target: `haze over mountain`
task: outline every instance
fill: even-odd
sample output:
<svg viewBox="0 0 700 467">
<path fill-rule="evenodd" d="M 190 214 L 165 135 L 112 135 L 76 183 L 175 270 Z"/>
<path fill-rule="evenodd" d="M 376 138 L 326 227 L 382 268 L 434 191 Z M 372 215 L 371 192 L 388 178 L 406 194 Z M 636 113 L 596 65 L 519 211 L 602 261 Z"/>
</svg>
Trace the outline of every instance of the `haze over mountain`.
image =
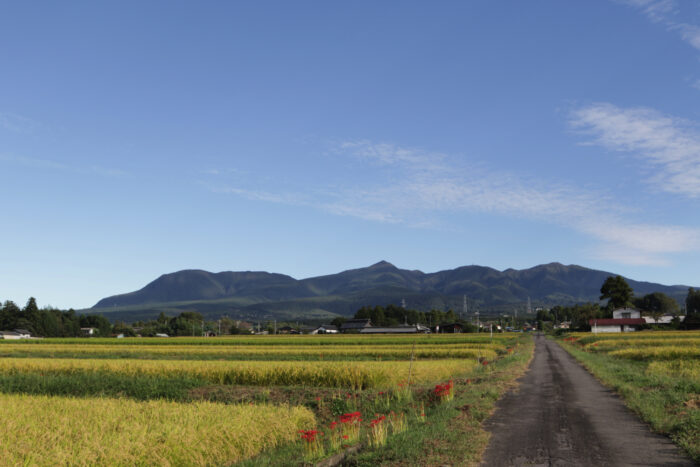
<svg viewBox="0 0 700 467">
<path fill-rule="evenodd" d="M 266 272 L 225 272 L 213 273 L 201 270 L 185 270 L 163 275 L 139 290 L 102 299 L 90 311 L 108 313 L 111 319 L 137 320 L 151 317 L 161 312 L 197 311 L 209 317 L 226 315 L 247 319 L 276 318 L 280 319 L 329 318 L 335 315 L 350 316 L 363 305 L 399 304 L 405 299 L 409 308 L 422 310 L 450 308 L 461 311 L 465 294 L 471 311 L 479 310 L 483 313 L 511 310 L 515 307 L 522 307 L 530 297 L 534 306 L 598 301 L 600 287 L 604 280 L 613 273 L 589 269 L 579 266 L 550 263 L 523 270 L 508 269 L 503 271 L 475 265 L 430 273 L 401 269 L 384 260 L 368 267 L 349 270 L 334 274 L 298 280 L 286 275 Z M 670 286 L 627 279 L 637 296 L 660 291 L 682 302 L 687 292 L 688 286 Z"/>
</svg>

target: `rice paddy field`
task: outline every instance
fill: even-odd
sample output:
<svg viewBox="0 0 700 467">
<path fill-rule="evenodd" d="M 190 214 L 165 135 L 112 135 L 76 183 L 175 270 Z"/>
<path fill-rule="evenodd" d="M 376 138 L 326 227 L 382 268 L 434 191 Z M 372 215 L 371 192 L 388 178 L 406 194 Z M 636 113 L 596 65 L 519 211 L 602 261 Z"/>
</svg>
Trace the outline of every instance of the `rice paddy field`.
<svg viewBox="0 0 700 467">
<path fill-rule="evenodd" d="M 612 387 L 625 399 L 626 403 L 657 431 L 668 435 L 684 448 L 696 461 L 700 462 L 700 331 L 644 331 L 640 332 L 606 334 L 574 333 L 563 339 L 562 343 L 567 350 L 608 386 Z"/>
<path fill-rule="evenodd" d="M 531 350 L 519 335 L 454 334 L 409 336 L 237 336 L 213 338 L 41 339 L 22 341 L 0 341 L 0 408 L 5 416 L 0 431 L 2 462 L 13 465 L 250 465 L 305 465 L 327 457 L 354 445 L 377 449 L 412 429 L 426 426 L 426 420 L 460 391 L 468 391 L 473 379 L 484 384 L 495 369 L 526 359 L 525 354 Z"/>
</svg>

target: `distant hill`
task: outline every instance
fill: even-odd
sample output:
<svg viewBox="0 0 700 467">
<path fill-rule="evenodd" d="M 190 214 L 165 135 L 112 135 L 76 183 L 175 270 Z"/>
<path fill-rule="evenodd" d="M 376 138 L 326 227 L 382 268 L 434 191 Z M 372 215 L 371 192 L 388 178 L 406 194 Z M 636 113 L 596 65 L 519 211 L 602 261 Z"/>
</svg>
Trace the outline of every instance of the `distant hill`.
<svg viewBox="0 0 700 467">
<path fill-rule="evenodd" d="M 350 316 L 363 305 L 400 304 L 403 298 L 410 308 L 427 311 L 432 308 L 462 310 L 463 296 L 468 296 L 470 311 L 478 309 L 482 313 L 512 311 L 514 307 L 522 307 L 530 297 L 533 307 L 598 301 L 600 287 L 607 277 L 615 274 L 574 265 L 551 263 L 522 270 L 508 269 L 503 271 L 481 266 L 468 266 L 432 273 L 400 269 L 384 260 L 371 266 L 328 275 L 299 280 L 286 275 L 266 272 L 227 272 L 213 273 L 201 270 L 186 270 L 163 275 L 140 290 L 101 299 L 89 312 L 106 313 L 109 318 L 130 321 L 152 318 L 162 311 L 171 314 L 187 311 L 197 311 L 208 317 L 218 317 L 224 314 L 241 319 L 329 319 L 337 315 Z M 662 292 L 682 302 L 687 294 L 688 286 L 669 286 L 626 279 L 637 296 L 657 291 Z"/>
</svg>

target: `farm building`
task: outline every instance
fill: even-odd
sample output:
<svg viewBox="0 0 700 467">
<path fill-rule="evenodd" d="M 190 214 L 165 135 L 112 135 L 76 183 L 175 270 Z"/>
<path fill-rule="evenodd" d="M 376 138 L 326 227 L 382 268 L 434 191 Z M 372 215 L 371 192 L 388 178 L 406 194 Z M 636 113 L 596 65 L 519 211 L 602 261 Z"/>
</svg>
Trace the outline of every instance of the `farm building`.
<svg viewBox="0 0 700 467">
<path fill-rule="evenodd" d="M 615 318 L 611 319 L 592 319 L 588 321 L 591 327 L 591 331 L 595 333 L 605 333 L 628 332 L 636 331 L 642 326 L 646 324 L 645 320 L 641 318 Z"/>
<path fill-rule="evenodd" d="M 86 327 L 84 328 L 80 328 L 81 334 L 82 335 L 88 337 L 92 337 L 96 335 L 98 330 L 96 329 L 98 328 L 90 327 Z"/>
<path fill-rule="evenodd" d="M 643 318 L 647 324 L 660 325 L 670 325 L 675 317 L 674 315 L 669 314 L 661 316 L 657 320 L 649 316 L 644 316 Z M 680 315 L 682 316 L 678 316 L 678 320 L 682 323 L 685 319 L 685 316 Z"/>
<path fill-rule="evenodd" d="M 341 325 L 340 332 L 344 333 L 348 333 L 359 332 L 364 329 L 372 327 L 371 320 L 369 319 L 350 319 L 345 322 Z"/>
<path fill-rule="evenodd" d="M 462 333 L 463 329 L 462 325 L 458 323 L 447 323 L 436 326 L 432 332 L 441 333 Z"/>
<path fill-rule="evenodd" d="M 336 334 L 339 332 L 337 326 L 333 325 L 323 324 L 313 329 L 308 333 L 312 334 Z"/>
<path fill-rule="evenodd" d="M 418 324 L 414 325 L 406 325 L 390 327 L 367 327 L 360 330 L 360 334 L 405 334 L 426 333 L 430 333 L 430 329 L 425 326 Z"/>
<path fill-rule="evenodd" d="M 29 337 L 25 337 L 21 334 L 13 331 L 0 331 L 0 339 L 15 340 L 24 339 Z"/>
</svg>

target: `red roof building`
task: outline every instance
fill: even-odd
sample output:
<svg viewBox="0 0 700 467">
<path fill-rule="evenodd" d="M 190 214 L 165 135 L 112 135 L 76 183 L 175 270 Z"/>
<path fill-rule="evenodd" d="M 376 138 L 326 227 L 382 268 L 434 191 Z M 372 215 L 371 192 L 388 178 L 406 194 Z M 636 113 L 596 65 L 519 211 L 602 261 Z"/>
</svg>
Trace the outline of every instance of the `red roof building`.
<svg viewBox="0 0 700 467">
<path fill-rule="evenodd" d="M 618 318 L 616 319 L 593 319 L 589 320 L 589 324 L 593 332 L 628 332 L 635 331 L 640 327 L 646 324 L 646 321 L 642 318 Z"/>
</svg>

